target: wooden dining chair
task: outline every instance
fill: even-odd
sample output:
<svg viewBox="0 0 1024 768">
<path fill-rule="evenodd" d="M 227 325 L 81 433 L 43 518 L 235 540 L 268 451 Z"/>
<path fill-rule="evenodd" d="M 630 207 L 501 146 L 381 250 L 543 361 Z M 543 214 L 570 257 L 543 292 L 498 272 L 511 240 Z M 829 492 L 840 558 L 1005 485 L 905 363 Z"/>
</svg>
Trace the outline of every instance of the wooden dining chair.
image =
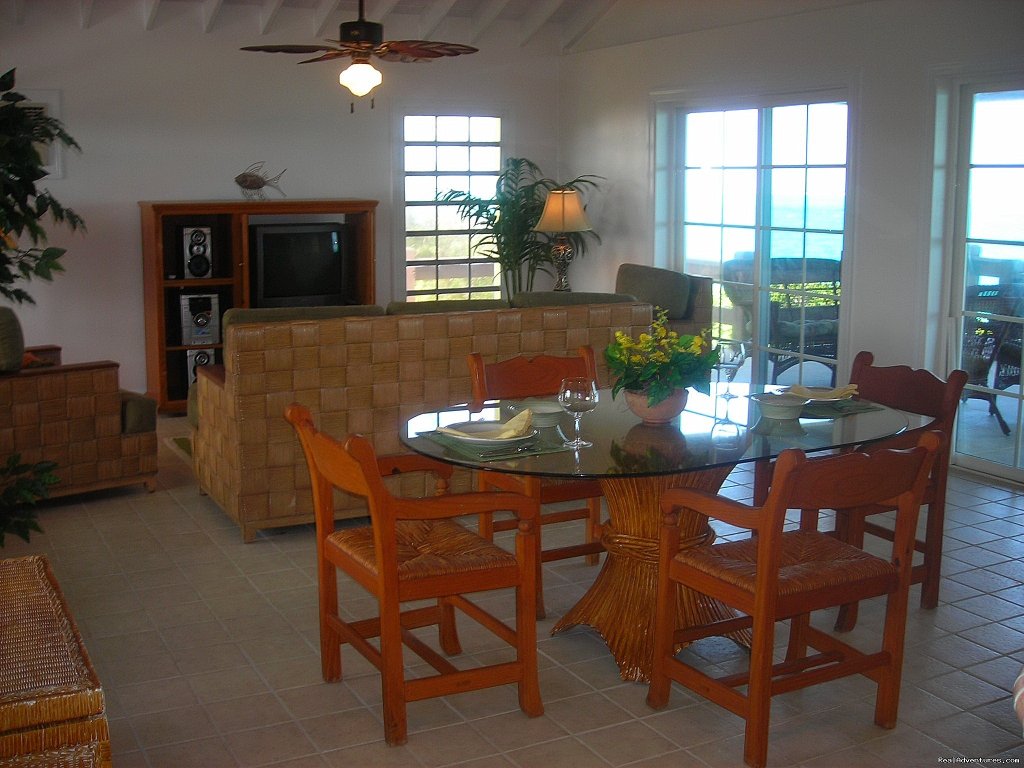
<svg viewBox="0 0 1024 768">
<path fill-rule="evenodd" d="M 509 684 L 518 686 L 519 707 L 531 718 L 543 714 L 538 682 L 535 611 L 536 587 L 535 548 L 537 501 L 514 493 L 445 493 L 452 468 L 416 454 L 377 458 L 370 443 L 360 435 L 350 436 L 343 444 L 315 429 L 309 410 L 294 403 L 286 408 L 286 417 L 297 433 L 309 467 L 315 512 L 322 673 L 326 682 L 342 679 L 341 644 L 349 644 L 380 670 L 385 738 L 390 746 L 407 742 L 406 702 Z M 461 670 L 445 657 L 462 653 L 455 620 L 456 608 L 515 649 L 512 660 L 501 658 L 483 667 L 479 656 Z M 515 514 L 518 524 L 514 554 L 488 542 L 449 518 L 498 510 Z M 347 575 L 376 598 L 379 615 L 359 620 L 343 619 L 338 607 L 338 570 Z M 396 497 L 386 487 L 382 476 L 409 471 L 428 471 L 438 475 L 439 495 L 422 498 Z M 334 488 L 367 499 L 371 525 L 335 529 L 333 510 Z M 472 601 L 465 594 L 514 588 L 516 605 L 514 629 Z M 433 669 L 434 674 L 407 678 L 410 667 L 403 659 L 403 643 Z M 437 624 L 440 653 L 414 630 Z M 402 604 L 412 601 L 417 605 L 403 610 Z M 379 637 L 379 648 L 369 641 Z"/>
<path fill-rule="evenodd" d="M 945 506 L 948 472 L 955 417 L 968 376 L 964 370 L 954 370 L 944 381 L 928 371 L 904 366 L 875 366 L 872 352 L 862 351 L 854 358 L 850 382 L 858 385 L 858 397 L 927 418 L 928 422 L 894 437 L 864 446 L 866 451 L 913 446 L 922 432 L 938 432 L 943 438 L 923 499 L 927 507 L 923 537 L 915 538 L 914 549 L 922 554 L 922 561 L 913 567 L 912 582 L 922 584 L 920 602 L 921 608 L 935 608 L 938 603 L 943 545 Z M 847 511 L 836 515 L 836 534 L 850 544 L 863 548 L 866 533 L 892 542 L 895 530 L 878 514 L 890 511 L 890 507 L 876 506 Z M 841 608 L 836 623 L 836 629 L 849 630 L 856 625 L 857 605 L 853 602 Z"/>
<path fill-rule="evenodd" d="M 771 696 L 854 674 L 863 674 L 877 684 L 874 722 L 885 728 L 895 727 L 898 709 L 914 532 L 924 489 L 942 439 L 937 433 L 925 433 L 914 448 L 840 454 L 810 459 L 796 448 L 783 451 L 778 458 L 774 480 L 764 505 L 754 507 L 704 491 L 684 488 L 668 489 L 660 499 L 664 518 L 660 532 L 653 670 L 647 700 L 656 709 L 667 705 L 672 680 L 745 719 L 744 761 L 753 767 L 766 765 Z M 856 508 L 866 505 L 883 505 L 896 507 L 896 538 L 891 559 L 877 557 L 819 530 L 811 510 Z M 885 619 L 880 651 L 866 653 L 809 624 L 810 612 L 848 601 L 887 595 Z M 750 630 L 751 636 L 749 671 L 713 677 L 674 656 L 680 647 L 700 639 Z M 750 538 L 680 549 L 679 513 L 684 508 L 752 532 Z M 737 616 L 683 629 L 675 626 L 680 584 L 738 609 Z M 774 663 L 775 622 L 790 619 L 789 643 L 784 661 Z M 801 510 L 801 528 L 783 531 L 789 509 Z"/>
<path fill-rule="evenodd" d="M 580 519 L 586 521 L 583 543 L 544 549 L 538 534 L 538 563 L 583 556 L 588 564 L 596 564 L 603 549 L 601 542 L 601 524 L 602 490 L 597 480 L 557 479 L 479 471 L 477 478 L 478 490 L 498 489 L 523 493 L 537 500 L 541 505 L 584 500 L 585 506 L 544 512 L 540 515 L 540 526 Z M 558 393 L 563 377 L 587 376 L 597 382 L 596 363 L 591 346 L 580 346 L 577 356 L 519 356 L 493 363 L 485 363 L 480 353 L 470 353 L 467 358 L 471 379 L 473 403 L 470 407 L 479 410 L 486 400 L 553 396 Z M 483 514 L 479 521 L 480 535 L 491 540 L 495 532 L 513 529 L 516 521 L 505 519 L 495 520 L 491 514 Z M 538 618 L 544 618 L 542 583 L 538 578 Z"/>
</svg>

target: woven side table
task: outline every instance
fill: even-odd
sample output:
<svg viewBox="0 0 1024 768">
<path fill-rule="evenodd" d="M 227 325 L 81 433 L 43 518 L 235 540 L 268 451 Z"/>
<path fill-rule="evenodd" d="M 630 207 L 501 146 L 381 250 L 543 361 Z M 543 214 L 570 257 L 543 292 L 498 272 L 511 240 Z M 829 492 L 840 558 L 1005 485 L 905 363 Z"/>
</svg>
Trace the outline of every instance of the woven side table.
<svg viewBox="0 0 1024 768">
<path fill-rule="evenodd" d="M 107 768 L 111 765 L 109 737 L 102 689 L 74 621 L 44 555 L 0 560 L 0 767 L 52 766 L 62 768 Z"/>
</svg>

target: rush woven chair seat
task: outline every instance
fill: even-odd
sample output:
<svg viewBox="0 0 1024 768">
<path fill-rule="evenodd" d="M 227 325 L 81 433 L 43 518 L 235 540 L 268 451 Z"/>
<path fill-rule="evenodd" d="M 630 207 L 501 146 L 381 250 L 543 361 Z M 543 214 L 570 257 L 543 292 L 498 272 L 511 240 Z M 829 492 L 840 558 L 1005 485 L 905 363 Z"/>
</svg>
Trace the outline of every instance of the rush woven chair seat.
<svg viewBox="0 0 1024 768">
<path fill-rule="evenodd" d="M 538 682 L 535 617 L 536 583 L 535 549 L 537 502 L 515 493 L 446 493 L 451 467 L 414 454 L 377 458 L 368 439 L 351 435 L 343 444 L 315 429 L 309 410 L 294 403 L 285 410 L 287 419 L 295 428 L 306 457 L 312 484 L 316 529 L 322 674 L 326 682 L 342 679 L 341 644 L 350 644 L 380 670 L 385 741 L 392 746 L 407 742 L 407 702 L 509 684 L 517 685 L 520 708 L 531 718 L 543 714 Z M 478 658 L 461 670 L 446 657 L 461 654 L 455 608 L 511 646 L 511 654 L 489 648 L 495 657 L 492 663 L 480 667 Z M 471 532 L 450 518 L 496 511 L 514 513 L 518 523 L 514 555 Z M 379 614 L 362 620 L 341 619 L 338 602 L 337 571 L 345 573 L 376 598 Z M 394 496 L 385 485 L 383 476 L 412 471 L 430 471 L 438 476 L 438 495 L 421 498 Z M 335 488 L 366 499 L 372 524 L 335 530 L 333 505 Z M 464 596 L 503 589 L 515 590 L 515 627 L 510 626 Z M 423 660 L 434 673 L 414 678 L 406 676 L 410 665 L 403 660 L 403 644 Z M 413 630 L 434 625 L 438 627 L 437 650 Z M 401 608 L 408 601 L 418 601 L 414 607 Z M 368 640 L 379 637 L 379 648 Z"/>
<path fill-rule="evenodd" d="M 604 549 L 601 538 L 602 489 L 597 480 L 554 479 L 480 471 L 477 475 L 478 490 L 498 489 L 526 494 L 543 505 L 583 500 L 585 506 L 544 512 L 538 518 L 541 526 L 574 520 L 586 520 L 583 542 L 575 545 L 544 548 L 540 534 L 537 539 L 539 569 L 541 562 L 584 556 L 588 564 L 597 564 L 599 555 Z M 520 356 L 493 363 L 485 363 L 480 353 L 470 353 L 467 358 L 471 379 L 473 401 L 471 407 L 479 411 L 485 401 L 495 399 L 519 399 L 557 395 L 563 378 L 585 376 L 597 381 L 595 356 L 591 347 L 582 346 L 574 358 L 548 355 Z M 496 519 L 490 514 L 480 516 L 479 529 L 483 538 L 492 539 L 495 532 L 513 529 L 516 524 L 514 520 Z M 538 593 L 537 616 L 542 619 L 545 615 L 541 580 L 538 574 Z"/>
<path fill-rule="evenodd" d="M 781 453 L 777 462 L 774 481 L 763 506 L 753 507 L 697 489 L 677 488 L 664 492 L 661 503 L 665 516 L 660 533 L 654 664 L 647 700 L 654 709 L 666 706 L 673 680 L 745 719 L 744 762 L 761 767 L 767 762 L 771 696 L 859 673 L 876 682 L 875 723 L 887 729 L 896 726 L 914 530 L 924 488 L 942 437 L 927 432 L 912 449 L 842 454 L 810 459 L 794 448 Z M 818 530 L 815 510 L 852 508 L 878 504 L 897 506 L 896 540 L 891 559 L 876 557 Z M 879 652 L 866 653 L 809 624 L 810 612 L 846 602 L 887 595 L 885 623 Z M 675 657 L 679 647 L 709 636 L 727 635 L 745 630 L 751 631 L 750 670 L 715 678 Z M 749 539 L 680 549 L 678 517 L 681 507 L 753 532 Z M 678 585 L 701 592 L 738 610 L 737 616 L 679 630 L 675 624 Z M 785 660 L 774 664 L 775 623 L 790 619 L 790 636 Z M 784 532 L 787 510 L 801 510 L 801 529 Z"/>
<path fill-rule="evenodd" d="M 921 608 L 930 609 L 938 605 L 943 544 L 945 504 L 950 452 L 956 414 L 968 376 L 964 370 L 953 370 L 944 382 L 929 371 L 902 366 L 874 366 L 872 352 L 860 351 L 854 361 L 849 382 L 858 386 L 859 397 L 927 418 L 927 423 L 896 436 L 863 447 L 868 452 L 885 448 L 911 447 L 923 432 L 939 432 L 942 442 L 921 502 L 927 505 L 923 538 L 915 537 L 914 550 L 922 554 L 921 562 L 912 568 L 912 583 L 922 583 L 920 602 Z M 893 528 L 879 514 L 891 511 L 891 507 L 875 506 L 839 513 L 836 517 L 836 532 L 841 539 L 863 549 L 866 533 L 891 542 L 894 536 Z M 849 630 L 856 626 L 857 604 L 848 604 L 840 610 L 836 623 L 836 629 Z"/>
</svg>

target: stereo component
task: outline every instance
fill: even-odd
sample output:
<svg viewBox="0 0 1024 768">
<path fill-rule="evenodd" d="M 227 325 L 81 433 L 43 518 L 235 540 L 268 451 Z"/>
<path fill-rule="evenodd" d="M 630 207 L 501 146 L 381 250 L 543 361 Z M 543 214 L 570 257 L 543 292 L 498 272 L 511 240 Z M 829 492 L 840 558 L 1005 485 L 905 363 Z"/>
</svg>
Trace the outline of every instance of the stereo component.
<svg viewBox="0 0 1024 768">
<path fill-rule="evenodd" d="M 197 378 L 197 369 L 202 366 L 213 365 L 215 358 L 215 350 L 211 348 L 206 349 L 195 349 L 187 351 L 187 366 L 190 384 L 195 382 Z"/>
<path fill-rule="evenodd" d="M 184 274 L 185 278 L 211 278 L 213 270 L 212 235 L 210 227 L 183 227 L 183 254 Z"/>
<path fill-rule="evenodd" d="M 189 346 L 205 346 L 220 343 L 219 328 L 219 303 L 217 294 L 180 295 L 182 345 Z"/>
</svg>

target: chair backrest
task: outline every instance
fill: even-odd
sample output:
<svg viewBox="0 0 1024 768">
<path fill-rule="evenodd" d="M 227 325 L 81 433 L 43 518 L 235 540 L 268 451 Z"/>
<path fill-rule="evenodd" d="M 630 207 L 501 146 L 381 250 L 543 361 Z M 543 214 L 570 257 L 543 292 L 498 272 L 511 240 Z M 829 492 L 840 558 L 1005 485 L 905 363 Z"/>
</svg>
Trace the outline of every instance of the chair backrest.
<svg viewBox="0 0 1024 768">
<path fill-rule="evenodd" d="M 547 355 L 528 356 L 522 355 L 493 363 L 485 363 L 480 353 L 470 353 L 467 357 L 471 378 L 473 405 L 478 406 L 488 399 L 516 399 L 530 397 L 550 396 L 558 393 L 563 378 L 581 376 L 587 376 L 597 382 L 596 360 L 591 346 L 581 346 L 578 350 L 578 355 L 566 357 Z"/>
<path fill-rule="evenodd" d="M 691 312 L 692 295 L 696 286 L 689 275 L 672 270 L 632 263 L 623 263 L 618 267 L 615 286 L 616 293 L 632 295 L 638 300 L 659 307 L 667 312 L 669 319 L 681 319 L 688 318 Z"/>
<path fill-rule="evenodd" d="M 777 462 L 771 490 L 764 506 L 772 506 L 784 513 L 788 509 L 851 509 L 895 500 L 905 494 L 921 493 L 943 438 L 938 431 L 929 431 L 918 435 L 913 448 L 879 450 L 871 453 L 857 452 L 831 455 L 818 458 L 809 458 L 799 449 L 789 449 L 781 453 Z"/>
<path fill-rule="evenodd" d="M 384 531 L 390 531 L 394 525 L 393 504 L 396 500 L 384 481 L 385 476 L 407 471 L 428 471 L 436 475 L 436 495 L 446 491 L 453 471 L 452 467 L 415 454 L 408 454 L 378 457 L 371 443 L 365 437 L 355 434 L 347 436 L 344 444 L 315 429 L 310 411 L 304 406 L 294 403 L 286 407 L 285 416 L 295 429 L 305 456 L 311 479 L 315 522 L 319 541 L 334 531 L 334 488 L 366 499 L 369 513 L 375 528 L 375 538 L 379 538 Z"/>
<path fill-rule="evenodd" d="M 861 350 L 856 356 L 851 371 L 850 383 L 857 385 L 860 397 L 880 404 L 932 418 L 927 428 L 942 431 L 948 440 L 950 435 L 963 388 L 967 381 L 967 372 L 958 369 L 951 372 L 945 382 L 927 370 L 913 369 L 908 366 L 875 366 L 873 353 Z"/>
</svg>

